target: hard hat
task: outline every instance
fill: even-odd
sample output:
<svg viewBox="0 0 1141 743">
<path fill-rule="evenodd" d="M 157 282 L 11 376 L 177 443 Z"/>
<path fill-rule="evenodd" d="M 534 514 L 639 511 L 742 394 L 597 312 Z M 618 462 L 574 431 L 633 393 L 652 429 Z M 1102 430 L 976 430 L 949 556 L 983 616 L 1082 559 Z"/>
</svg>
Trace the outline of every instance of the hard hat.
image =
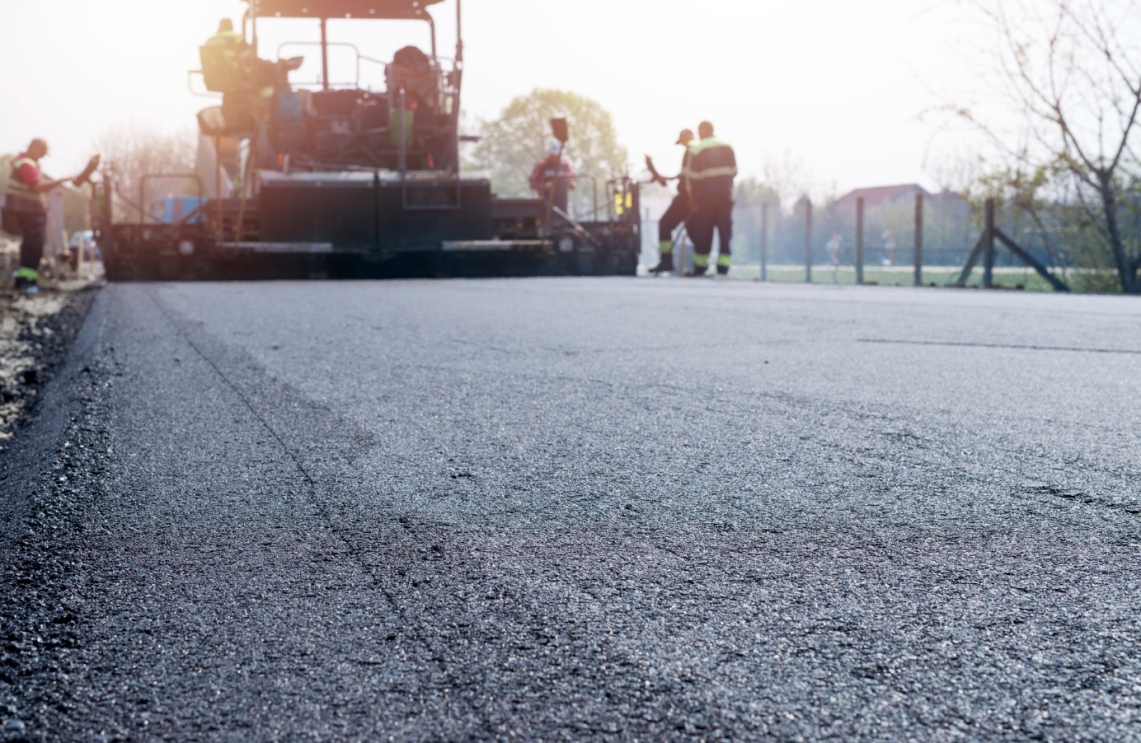
<svg viewBox="0 0 1141 743">
<path fill-rule="evenodd" d="M 679 137 L 676 144 L 683 145 L 687 143 L 695 138 L 693 131 L 687 128 L 682 130 L 679 135 Z"/>
<path fill-rule="evenodd" d="M 562 154 L 562 144 L 558 139 L 552 138 L 548 141 L 547 149 L 548 155 L 556 156 Z"/>
</svg>

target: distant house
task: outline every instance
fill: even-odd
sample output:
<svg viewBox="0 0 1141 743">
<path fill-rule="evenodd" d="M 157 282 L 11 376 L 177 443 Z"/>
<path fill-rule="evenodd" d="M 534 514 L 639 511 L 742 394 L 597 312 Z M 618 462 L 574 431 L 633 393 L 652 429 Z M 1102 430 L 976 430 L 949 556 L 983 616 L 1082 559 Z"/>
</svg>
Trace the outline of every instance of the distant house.
<svg viewBox="0 0 1141 743">
<path fill-rule="evenodd" d="M 851 229 L 855 224 L 857 199 L 863 197 L 865 209 L 865 241 L 869 259 L 884 260 L 885 264 L 910 261 L 909 252 L 913 246 L 915 201 L 917 194 L 924 197 L 924 251 L 928 265 L 959 265 L 978 238 L 978 227 L 972 219 L 970 204 L 954 191 L 929 192 L 918 183 L 854 189 L 833 202 L 834 217 L 844 229 Z"/>
<path fill-rule="evenodd" d="M 836 201 L 836 207 L 843 212 L 850 211 L 854 213 L 858 199 L 863 197 L 866 212 L 871 212 L 883 207 L 910 202 L 914 202 L 916 194 L 923 194 L 926 199 L 931 194 L 918 184 L 902 184 L 895 185 L 854 189 Z"/>
</svg>

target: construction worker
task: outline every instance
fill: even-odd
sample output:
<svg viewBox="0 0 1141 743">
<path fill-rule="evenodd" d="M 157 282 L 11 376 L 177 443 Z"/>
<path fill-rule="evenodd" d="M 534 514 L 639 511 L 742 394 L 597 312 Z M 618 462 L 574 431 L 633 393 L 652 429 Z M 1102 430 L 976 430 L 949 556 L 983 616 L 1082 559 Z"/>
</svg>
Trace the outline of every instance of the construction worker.
<svg viewBox="0 0 1141 743">
<path fill-rule="evenodd" d="M 228 18 L 220 19 L 217 32 L 206 41 L 205 45 L 210 46 L 218 46 L 231 48 L 235 52 L 234 59 L 236 60 L 240 53 L 245 50 L 248 46 L 242 34 L 235 31 L 232 21 Z"/>
<path fill-rule="evenodd" d="M 27 151 L 17 156 L 11 163 L 11 171 L 5 195 L 4 210 L 14 215 L 22 237 L 20 252 L 20 264 L 15 277 L 16 288 L 25 290 L 31 293 L 38 291 L 39 266 L 43 253 L 46 232 L 47 214 L 46 196 L 48 192 L 62 185 L 72 179 L 45 180 L 39 166 L 39 161 L 50 152 L 46 141 L 36 137 L 29 145 Z"/>
<path fill-rule="evenodd" d="M 730 242 L 732 235 L 733 184 L 737 171 L 734 151 L 730 145 L 714 136 L 714 126 L 705 120 L 698 127 L 698 139 L 688 145 L 688 167 L 686 174 L 691 194 L 693 211 L 687 223 L 690 237 L 694 244 L 694 276 L 701 276 L 705 274 L 710 262 L 714 229 L 718 233 L 720 249 L 717 265 L 718 275 L 727 275 L 731 264 Z"/>
<path fill-rule="evenodd" d="M 251 80 L 253 65 L 257 60 L 242 34 L 235 31 L 232 21 L 227 18 L 220 21 L 217 32 L 208 39 L 200 49 L 200 57 L 207 89 L 234 92 L 251 88 L 252 84 Z"/>
<path fill-rule="evenodd" d="M 535 165 L 530 178 L 530 187 L 552 205 L 566 212 L 569 204 L 569 191 L 576 188 L 577 182 L 573 168 L 562 156 L 563 144 L 557 139 L 551 137 L 547 149 L 548 156 Z"/>
<path fill-rule="evenodd" d="M 204 84 L 208 91 L 223 93 L 224 126 L 231 131 L 255 131 L 270 118 L 276 92 L 290 92 L 288 73 L 299 68 L 304 60 L 303 56 L 274 61 L 259 58 L 254 49 L 234 27 L 230 19 L 222 19 L 216 32 L 199 49 Z"/>
<path fill-rule="evenodd" d="M 659 244 L 660 260 L 658 265 L 649 271 L 653 273 L 674 271 L 673 252 L 673 234 L 675 229 L 687 220 L 690 213 L 690 204 L 691 196 L 686 173 L 689 160 L 688 146 L 695 138 L 691 129 L 682 129 L 676 144 L 686 146 L 681 169 L 678 176 L 666 177 L 659 175 L 653 167 L 651 159 L 646 155 L 647 166 L 651 169 L 655 181 L 664 186 L 669 180 L 678 180 L 677 194 L 659 221 Z"/>
</svg>

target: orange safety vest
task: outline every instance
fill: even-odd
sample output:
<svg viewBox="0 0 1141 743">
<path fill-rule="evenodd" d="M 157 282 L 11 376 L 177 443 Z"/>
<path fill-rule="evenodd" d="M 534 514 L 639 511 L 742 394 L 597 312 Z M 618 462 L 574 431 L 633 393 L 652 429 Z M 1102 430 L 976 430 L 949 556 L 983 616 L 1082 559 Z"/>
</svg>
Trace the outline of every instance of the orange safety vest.
<svg viewBox="0 0 1141 743">
<path fill-rule="evenodd" d="M 21 157 L 14 160 L 11 164 L 11 171 L 6 190 L 5 207 L 13 211 L 43 211 L 46 207 L 47 201 L 46 194 L 37 192 L 30 186 L 18 178 L 19 170 L 25 165 L 31 165 L 39 172 L 38 162 L 28 157 Z"/>
</svg>

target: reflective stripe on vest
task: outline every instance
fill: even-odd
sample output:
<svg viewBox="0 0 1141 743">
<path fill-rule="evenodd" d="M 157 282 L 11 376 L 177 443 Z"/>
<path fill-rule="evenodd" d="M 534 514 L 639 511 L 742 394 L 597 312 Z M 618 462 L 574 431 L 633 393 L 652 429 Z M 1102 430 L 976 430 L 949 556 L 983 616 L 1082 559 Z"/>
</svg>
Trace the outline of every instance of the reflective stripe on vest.
<svg viewBox="0 0 1141 743">
<path fill-rule="evenodd" d="M 688 147 L 689 153 L 695 157 L 703 151 L 715 147 L 727 147 L 731 148 L 728 143 L 716 137 L 711 136 L 703 139 L 691 141 Z"/>
<path fill-rule="evenodd" d="M 6 190 L 6 196 L 13 197 L 46 205 L 46 195 L 35 191 L 32 187 L 24 183 L 17 177 L 20 169 L 25 165 L 32 165 L 39 173 L 39 167 L 35 160 L 26 157 L 14 160 L 11 165 L 11 171 Z"/>
<path fill-rule="evenodd" d="M 709 137 L 692 142 L 688 148 L 688 156 L 684 175 L 691 181 L 698 181 L 718 177 L 727 177 L 734 178 L 737 174 L 737 170 L 734 151 L 728 143 L 715 137 Z"/>
<path fill-rule="evenodd" d="M 235 31 L 219 31 L 206 41 L 206 45 L 235 45 L 244 44 L 245 40 L 243 35 Z"/>
<path fill-rule="evenodd" d="M 699 181 L 711 178 L 728 176 L 729 177 L 736 177 L 738 169 L 734 166 L 721 166 L 704 169 L 695 173 L 691 174 L 690 179 L 694 181 Z"/>
</svg>

